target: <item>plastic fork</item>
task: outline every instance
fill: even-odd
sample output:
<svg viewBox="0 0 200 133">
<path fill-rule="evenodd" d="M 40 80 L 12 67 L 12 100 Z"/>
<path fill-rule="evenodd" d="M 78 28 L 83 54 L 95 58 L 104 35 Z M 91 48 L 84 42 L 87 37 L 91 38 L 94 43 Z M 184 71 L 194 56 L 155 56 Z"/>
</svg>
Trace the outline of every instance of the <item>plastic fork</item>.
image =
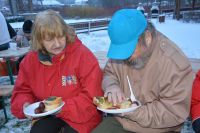
<svg viewBox="0 0 200 133">
<path fill-rule="evenodd" d="M 130 98 L 132 102 L 137 101 L 134 94 L 133 95 L 132 87 L 130 83 L 128 75 L 127 74 L 127 79 L 130 91 L 131 95 Z"/>
</svg>

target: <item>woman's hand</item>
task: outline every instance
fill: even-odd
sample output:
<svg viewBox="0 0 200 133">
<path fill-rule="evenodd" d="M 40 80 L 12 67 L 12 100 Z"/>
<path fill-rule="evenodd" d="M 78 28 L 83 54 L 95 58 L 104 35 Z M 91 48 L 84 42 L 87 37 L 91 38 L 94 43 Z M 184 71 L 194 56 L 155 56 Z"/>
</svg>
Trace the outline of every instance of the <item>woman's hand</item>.
<svg viewBox="0 0 200 133">
<path fill-rule="evenodd" d="M 125 95 L 124 94 L 121 90 L 121 89 L 117 87 L 112 87 L 114 88 L 109 88 L 109 90 L 106 90 L 104 94 L 104 97 L 108 97 L 108 101 L 113 103 L 115 106 L 117 103 L 121 103 L 125 98 Z"/>
</svg>

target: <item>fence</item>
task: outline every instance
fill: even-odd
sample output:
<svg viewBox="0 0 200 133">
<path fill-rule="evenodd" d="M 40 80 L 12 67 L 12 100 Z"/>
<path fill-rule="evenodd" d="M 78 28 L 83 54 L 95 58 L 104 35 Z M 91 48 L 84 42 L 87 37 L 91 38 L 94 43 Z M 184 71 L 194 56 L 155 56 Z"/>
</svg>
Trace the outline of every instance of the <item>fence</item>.
<svg viewBox="0 0 200 133">
<path fill-rule="evenodd" d="M 110 19 L 105 19 L 101 20 L 93 20 L 89 21 L 81 22 L 67 23 L 74 28 L 77 34 L 82 33 L 88 33 L 94 31 L 104 30 L 107 29 L 108 25 L 110 21 Z M 15 31 L 17 31 L 21 28 L 15 28 Z"/>
<path fill-rule="evenodd" d="M 69 25 L 75 28 L 77 34 L 79 33 L 83 33 L 88 32 L 88 33 L 92 31 L 95 31 L 107 29 L 107 27 L 110 21 L 110 19 L 106 19 L 104 20 L 88 21 L 87 22 L 69 23 Z"/>
<path fill-rule="evenodd" d="M 200 23 L 200 11 L 187 11 L 183 12 L 183 21 L 186 22 L 193 21 L 197 23 Z"/>
</svg>

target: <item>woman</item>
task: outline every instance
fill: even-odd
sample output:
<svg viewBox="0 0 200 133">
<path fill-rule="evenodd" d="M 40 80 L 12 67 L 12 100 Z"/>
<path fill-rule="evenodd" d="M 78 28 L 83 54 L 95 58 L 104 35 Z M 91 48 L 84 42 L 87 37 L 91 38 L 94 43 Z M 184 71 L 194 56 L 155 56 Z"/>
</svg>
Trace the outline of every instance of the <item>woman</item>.
<svg viewBox="0 0 200 133">
<path fill-rule="evenodd" d="M 31 129 L 31 133 L 58 133 L 56 132 L 73 133 L 77 132 L 84 133 L 89 133 L 101 120 L 101 116 L 96 109 L 92 102 L 92 98 L 98 95 L 102 95 L 102 90 L 101 85 L 102 75 L 101 70 L 95 57 L 81 42 L 76 36 L 74 30 L 66 24 L 62 18 L 54 11 L 48 10 L 43 12 L 38 13 L 34 22 L 32 34 L 32 43 L 33 51 L 29 52 L 21 62 L 18 77 L 16 81 L 11 101 L 11 110 L 14 115 L 19 118 L 25 118 L 23 111 L 23 107 L 35 102 L 44 100 L 50 96 L 57 96 L 61 97 L 65 104 L 61 112 L 53 116 L 43 118 L 34 123 Z"/>
</svg>

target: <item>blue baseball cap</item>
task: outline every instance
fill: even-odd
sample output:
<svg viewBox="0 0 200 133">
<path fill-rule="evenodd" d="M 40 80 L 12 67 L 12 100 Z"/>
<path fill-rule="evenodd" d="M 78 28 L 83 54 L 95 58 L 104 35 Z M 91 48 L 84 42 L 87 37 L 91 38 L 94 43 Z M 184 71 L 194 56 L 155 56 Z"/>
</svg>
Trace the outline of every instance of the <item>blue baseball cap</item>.
<svg viewBox="0 0 200 133">
<path fill-rule="evenodd" d="M 108 34 L 110 38 L 111 41 L 107 56 L 112 59 L 126 59 L 130 57 L 133 53 L 134 52 L 140 36 L 144 31 L 147 25 L 147 21 L 144 15 L 139 11 L 135 9 L 123 9 L 118 11 L 113 15 L 113 16 L 109 24 L 108 29 Z"/>
</svg>

